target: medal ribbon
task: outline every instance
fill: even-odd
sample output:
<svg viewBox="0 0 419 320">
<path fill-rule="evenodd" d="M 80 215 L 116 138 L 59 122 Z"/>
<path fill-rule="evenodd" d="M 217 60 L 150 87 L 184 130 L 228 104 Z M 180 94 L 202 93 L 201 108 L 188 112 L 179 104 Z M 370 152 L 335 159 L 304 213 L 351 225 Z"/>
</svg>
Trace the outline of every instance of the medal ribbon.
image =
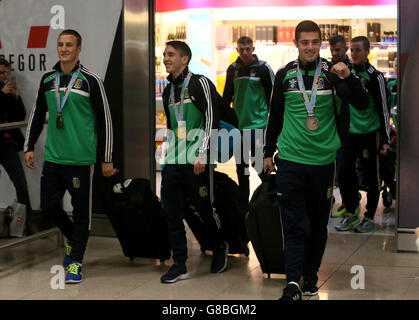
<svg viewBox="0 0 419 320">
<path fill-rule="evenodd" d="M 302 75 L 299 65 L 299 61 L 297 64 L 297 76 L 299 87 L 299 89 L 302 95 L 304 102 L 306 108 L 310 118 L 310 116 L 315 116 L 314 112 L 316 101 L 317 92 L 319 79 L 321 72 L 321 59 L 320 59 L 317 65 L 316 70 L 313 81 L 311 95 L 311 99 L 309 102 L 308 96 L 306 92 Z"/>
<path fill-rule="evenodd" d="M 184 97 L 186 89 L 191 78 L 192 74 L 191 72 L 188 72 L 187 76 L 184 81 L 180 96 L 180 98 L 179 109 L 177 106 L 175 102 L 175 98 L 174 89 L 175 84 L 173 83 L 171 86 L 170 100 L 172 103 L 174 109 L 177 122 L 182 121 L 183 121 L 184 110 L 183 109 Z"/>
<path fill-rule="evenodd" d="M 55 85 L 55 92 L 57 104 L 57 108 L 58 114 L 61 114 L 70 92 L 80 72 L 80 66 L 73 74 L 71 79 L 65 91 L 65 93 L 62 100 L 60 102 L 60 72 L 56 72 Z"/>
</svg>

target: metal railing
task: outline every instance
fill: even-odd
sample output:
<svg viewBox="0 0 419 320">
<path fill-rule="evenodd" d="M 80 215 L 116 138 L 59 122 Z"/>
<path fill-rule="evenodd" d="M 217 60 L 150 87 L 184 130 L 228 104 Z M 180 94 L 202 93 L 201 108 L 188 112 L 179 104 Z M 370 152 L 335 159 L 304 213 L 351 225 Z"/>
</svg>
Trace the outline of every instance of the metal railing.
<svg viewBox="0 0 419 320">
<path fill-rule="evenodd" d="M 44 238 L 54 233 L 57 233 L 57 245 L 59 248 L 63 247 L 64 243 L 63 236 L 60 230 L 56 227 L 53 228 L 38 232 L 32 235 L 19 238 L 10 238 L 10 241 L 6 242 L 7 243 L 0 244 L 0 250 L 13 247 L 37 240 L 43 238 Z"/>
<path fill-rule="evenodd" d="M 7 130 L 19 128 L 26 127 L 28 123 L 28 121 L 18 121 L 20 122 L 16 122 L 4 123 L 0 124 L 0 131 L 5 130 Z"/>
</svg>

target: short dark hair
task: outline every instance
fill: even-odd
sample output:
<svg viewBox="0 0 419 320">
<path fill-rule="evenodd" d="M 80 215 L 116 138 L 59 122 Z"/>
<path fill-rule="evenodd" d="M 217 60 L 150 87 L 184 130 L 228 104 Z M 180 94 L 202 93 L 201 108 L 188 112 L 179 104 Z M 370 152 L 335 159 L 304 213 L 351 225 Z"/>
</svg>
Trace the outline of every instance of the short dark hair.
<svg viewBox="0 0 419 320">
<path fill-rule="evenodd" d="M 5 59 L 1 57 L 0 58 L 0 65 L 3 65 L 8 68 L 10 67 L 10 63 Z"/>
<path fill-rule="evenodd" d="M 334 35 L 336 36 L 332 36 L 329 40 L 329 44 L 332 45 L 336 45 L 338 43 L 343 43 L 346 47 L 346 43 L 345 38 L 341 35 Z"/>
<path fill-rule="evenodd" d="M 244 36 L 240 37 L 237 41 L 237 44 L 242 44 L 244 45 L 249 44 L 253 46 L 253 41 L 250 37 Z"/>
<path fill-rule="evenodd" d="M 191 60 L 192 56 L 192 52 L 190 48 L 187 43 L 186 43 L 182 41 L 175 40 L 167 42 L 166 41 L 166 46 L 170 46 L 180 52 L 181 56 L 189 56 L 188 65 Z"/>
<path fill-rule="evenodd" d="M 72 29 L 67 29 L 63 31 L 59 34 L 58 40 L 62 35 L 72 35 L 76 37 L 77 39 L 77 46 L 80 46 L 82 43 L 82 38 L 80 34 L 76 31 Z"/>
<path fill-rule="evenodd" d="M 320 41 L 321 39 L 321 31 L 318 25 L 314 22 L 310 20 L 304 20 L 298 24 L 295 30 L 295 39 L 297 42 L 300 36 L 301 32 L 317 32 L 319 35 Z"/>
<path fill-rule="evenodd" d="M 362 42 L 363 44 L 364 49 L 369 50 L 370 50 L 370 42 L 367 37 L 363 36 L 358 36 L 351 39 L 351 43 L 358 42 Z"/>
</svg>

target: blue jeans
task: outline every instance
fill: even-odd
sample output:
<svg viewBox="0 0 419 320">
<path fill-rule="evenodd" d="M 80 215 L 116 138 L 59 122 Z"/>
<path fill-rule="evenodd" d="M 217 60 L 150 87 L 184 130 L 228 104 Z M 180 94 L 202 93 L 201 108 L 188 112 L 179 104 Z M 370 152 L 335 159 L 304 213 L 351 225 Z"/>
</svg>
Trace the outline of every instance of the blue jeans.
<svg viewBox="0 0 419 320">
<path fill-rule="evenodd" d="M 27 183 L 24 171 L 18 154 L 18 150 L 16 146 L 11 142 L 5 141 L 0 141 L 0 163 L 4 168 L 13 184 L 16 191 L 16 196 L 18 202 L 26 205 L 28 213 L 31 211 L 30 199 L 29 196 Z"/>
</svg>

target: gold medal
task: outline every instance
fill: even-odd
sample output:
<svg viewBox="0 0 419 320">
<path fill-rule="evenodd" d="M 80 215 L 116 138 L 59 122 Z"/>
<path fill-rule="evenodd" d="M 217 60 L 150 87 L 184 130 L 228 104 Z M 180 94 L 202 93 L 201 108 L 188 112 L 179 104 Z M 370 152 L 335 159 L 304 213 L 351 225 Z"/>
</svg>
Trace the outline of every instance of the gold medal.
<svg viewBox="0 0 419 320">
<path fill-rule="evenodd" d="M 319 121 L 317 117 L 313 116 L 309 116 L 306 121 L 306 126 L 310 131 L 314 131 L 318 129 L 319 125 Z"/>
<path fill-rule="evenodd" d="M 176 131 L 177 137 L 180 139 L 186 139 L 187 135 L 186 121 L 178 121 L 178 127 Z"/>
<path fill-rule="evenodd" d="M 177 130 L 177 137 L 180 139 L 186 139 L 187 135 L 187 129 L 184 127 L 178 127 Z"/>
</svg>

